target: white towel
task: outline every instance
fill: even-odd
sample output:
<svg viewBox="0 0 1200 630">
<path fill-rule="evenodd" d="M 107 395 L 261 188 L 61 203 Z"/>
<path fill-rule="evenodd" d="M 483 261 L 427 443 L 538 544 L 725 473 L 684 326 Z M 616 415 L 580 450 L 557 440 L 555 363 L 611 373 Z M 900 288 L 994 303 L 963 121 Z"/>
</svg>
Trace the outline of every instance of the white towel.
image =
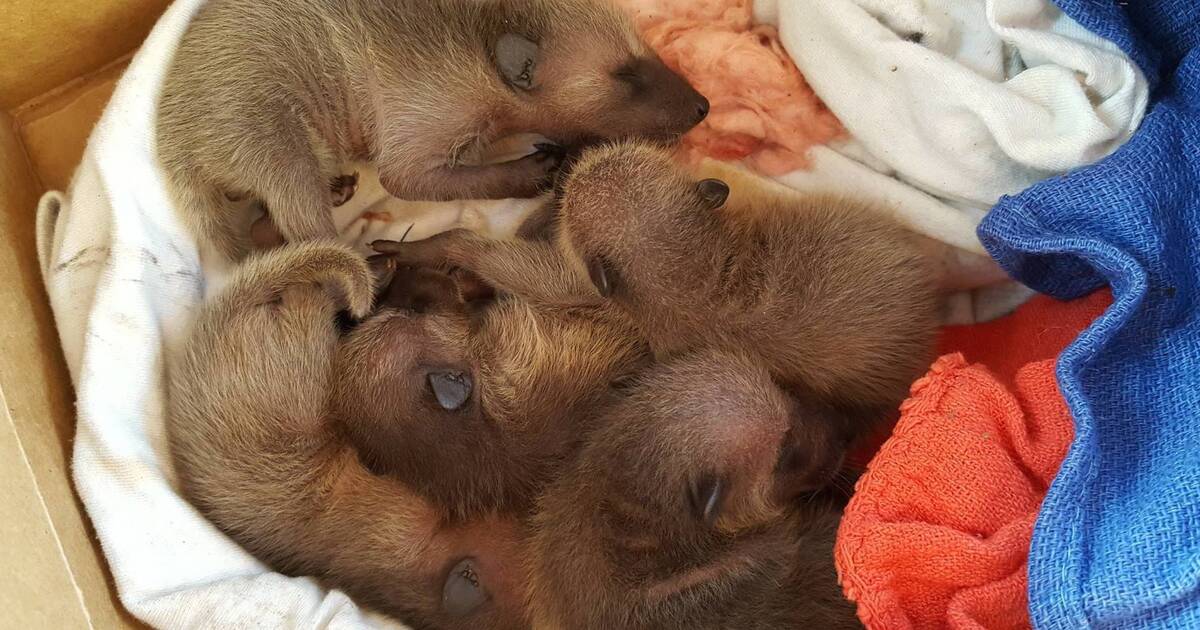
<svg viewBox="0 0 1200 630">
<path fill-rule="evenodd" d="M 1002 195 L 1015 194 L 1044 179 L 1099 160 L 1129 139 L 1140 124 L 1148 102 L 1147 82 L 1134 63 L 1113 44 L 1085 30 L 1047 0 L 754 0 L 755 20 L 778 27 L 782 43 L 816 93 L 839 118 L 856 141 L 843 147 L 815 149 L 813 172 L 796 172 L 779 179 L 802 190 L 846 188 L 849 181 L 855 194 L 883 201 L 915 230 L 971 253 L 983 252 L 974 232 L 979 220 Z M 987 319 L 1002 313 L 1029 292 L 1018 287 L 993 286 L 975 293 L 974 319 Z M 995 269 L 979 265 L 979 286 L 995 281 Z"/>
<path fill-rule="evenodd" d="M 161 628 L 343 628 L 400 627 L 394 623 L 361 611 L 341 592 L 325 592 L 314 580 L 276 575 L 214 528 L 177 493 L 165 442 L 163 356 L 181 343 L 195 308 L 220 271 L 204 265 L 193 241 L 172 210 L 155 157 L 154 115 L 163 73 L 190 18 L 203 0 L 178 0 L 164 15 L 126 72 L 93 135 L 67 195 L 47 193 L 39 208 L 39 256 L 65 355 L 77 393 L 78 422 L 73 457 L 73 478 L 108 559 L 121 601 L 139 619 Z M 438 204 L 406 203 L 385 197 L 371 168 L 349 165 L 360 170 L 360 192 L 335 214 L 346 239 L 361 245 L 368 238 L 397 237 L 414 224 L 410 237 L 422 237 L 459 224 L 499 235 L 510 233 L 535 201 L 469 202 Z M 394 216 L 391 223 L 360 217 L 367 211 Z"/>
</svg>

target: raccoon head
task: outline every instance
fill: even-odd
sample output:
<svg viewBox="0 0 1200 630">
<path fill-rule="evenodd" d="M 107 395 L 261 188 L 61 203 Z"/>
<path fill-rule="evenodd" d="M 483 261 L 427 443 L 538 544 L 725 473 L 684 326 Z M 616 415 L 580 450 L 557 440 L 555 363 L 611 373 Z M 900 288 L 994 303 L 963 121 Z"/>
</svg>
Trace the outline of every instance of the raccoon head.
<svg viewBox="0 0 1200 630">
<path fill-rule="evenodd" d="M 494 62 L 502 80 L 521 99 L 528 103 L 525 125 L 566 146 L 601 140 L 613 140 L 637 137 L 672 142 L 706 118 L 710 103 L 683 78 L 669 68 L 641 41 L 627 15 L 603 0 L 573 0 L 541 6 L 545 16 L 541 23 L 522 32 L 498 32 L 492 47 Z"/>
</svg>

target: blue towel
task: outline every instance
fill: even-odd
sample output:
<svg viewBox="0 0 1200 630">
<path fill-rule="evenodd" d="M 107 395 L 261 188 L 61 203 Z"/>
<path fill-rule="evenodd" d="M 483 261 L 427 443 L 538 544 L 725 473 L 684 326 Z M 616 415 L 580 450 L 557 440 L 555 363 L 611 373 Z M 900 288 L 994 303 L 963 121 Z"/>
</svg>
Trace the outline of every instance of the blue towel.
<svg viewBox="0 0 1200 630">
<path fill-rule="evenodd" d="M 1064 11 L 1086 27 L 1122 47 L 1146 73 L 1154 91 L 1150 112 L 1131 142 L 1100 163 L 1042 183 L 1014 197 L 1002 199 L 978 230 L 987 248 L 1011 274 L 1036 289 L 1061 298 L 1076 298 L 1107 284 L 1112 286 L 1115 304 L 1061 356 L 1057 371 L 1060 386 L 1076 420 L 1076 438 L 1043 505 L 1034 533 L 1029 566 L 1030 609 L 1036 628 L 1200 628 L 1200 0 L 1055 0 Z"/>
</svg>

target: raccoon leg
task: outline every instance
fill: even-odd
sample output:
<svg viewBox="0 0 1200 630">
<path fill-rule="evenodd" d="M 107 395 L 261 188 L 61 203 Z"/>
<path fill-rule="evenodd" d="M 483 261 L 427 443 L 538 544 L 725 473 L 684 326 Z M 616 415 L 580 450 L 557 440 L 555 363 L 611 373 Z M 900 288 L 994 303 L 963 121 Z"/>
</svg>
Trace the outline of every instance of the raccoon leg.
<svg viewBox="0 0 1200 630">
<path fill-rule="evenodd" d="M 262 250 L 275 248 L 282 245 L 286 242 L 279 228 L 272 219 L 268 209 L 263 205 L 263 215 L 251 225 L 250 239 L 254 247 Z M 357 192 L 359 174 L 357 172 L 350 174 L 345 174 L 334 177 L 329 183 L 330 202 L 333 207 L 338 207 L 348 202 Z"/>
<path fill-rule="evenodd" d="M 351 200 L 356 193 L 358 185 L 358 173 L 340 175 L 332 179 L 330 184 L 330 188 L 332 203 L 333 207 L 339 207 Z"/>
<path fill-rule="evenodd" d="M 380 180 L 382 185 L 389 194 L 402 199 L 417 199 L 437 201 L 460 199 L 483 199 L 530 198 L 549 188 L 562 159 L 562 152 L 546 147 L 526 157 L 513 161 L 490 165 L 474 166 L 440 166 L 418 174 L 406 172 L 390 172 L 381 167 Z"/>
<path fill-rule="evenodd" d="M 332 216 L 333 202 L 330 183 L 338 173 L 334 159 L 322 151 L 302 132 L 289 136 L 282 134 L 261 143 L 257 151 L 236 153 L 225 170 L 235 189 L 252 191 L 265 206 L 270 218 L 283 240 L 289 243 L 322 239 L 334 239 L 337 235 Z"/>
<path fill-rule="evenodd" d="M 595 300 L 596 293 L 586 275 L 568 260 L 553 243 L 545 241 L 514 241 L 489 239 L 463 228 L 442 233 L 426 239 L 411 242 L 379 241 L 372 243 L 373 249 L 390 258 L 396 266 L 427 267 L 444 269 L 459 268 L 467 270 L 498 291 L 517 295 L 527 300 L 561 304 Z"/>
</svg>

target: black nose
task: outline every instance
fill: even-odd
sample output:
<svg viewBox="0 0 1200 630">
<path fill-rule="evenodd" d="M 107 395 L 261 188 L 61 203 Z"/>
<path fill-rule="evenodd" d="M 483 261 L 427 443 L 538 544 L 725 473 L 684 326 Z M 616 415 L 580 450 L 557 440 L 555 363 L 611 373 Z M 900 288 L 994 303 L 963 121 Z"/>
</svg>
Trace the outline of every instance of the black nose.
<svg viewBox="0 0 1200 630">
<path fill-rule="evenodd" d="M 710 105 L 709 101 L 705 97 L 701 95 L 697 107 L 697 117 L 696 122 L 698 123 L 704 120 L 709 113 Z"/>
</svg>

